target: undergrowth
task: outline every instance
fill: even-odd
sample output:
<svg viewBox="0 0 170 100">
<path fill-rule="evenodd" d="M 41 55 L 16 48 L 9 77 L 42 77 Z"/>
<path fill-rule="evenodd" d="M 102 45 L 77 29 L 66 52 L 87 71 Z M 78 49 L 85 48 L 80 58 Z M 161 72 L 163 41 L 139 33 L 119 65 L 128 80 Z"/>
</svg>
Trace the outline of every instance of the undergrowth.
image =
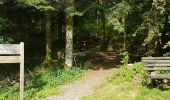
<svg viewBox="0 0 170 100">
<path fill-rule="evenodd" d="M 165 89 L 153 88 L 151 88 L 146 85 L 142 83 L 145 79 L 146 72 L 143 70 L 143 66 L 142 63 L 136 63 L 131 66 L 129 66 L 126 64 L 122 66 L 118 69 L 114 71 L 114 73 L 106 79 L 106 80 L 96 87 L 95 87 L 93 95 L 81 97 L 81 100 L 169 100 L 170 96 L 170 91 Z"/>
<path fill-rule="evenodd" d="M 63 67 L 63 63 L 58 63 L 60 64 L 54 65 L 50 68 L 45 68 L 41 66 L 36 68 L 35 71 L 36 73 L 30 81 L 26 84 L 25 89 L 25 100 L 37 99 L 46 97 L 50 95 L 56 94 L 62 91 L 58 88 L 58 85 L 60 85 L 77 79 L 82 76 L 85 71 L 83 68 L 74 67 L 70 69 L 65 70 Z M 6 86 L 5 88 L 1 89 L 0 94 L 0 100 L 15 100 L 19 99 L 19 85 L 18 83 L 11 86 Z"/>
<path fill-rule="evenodd" d="M 126 81 L 130 81 L 134 78 L 135 74 L 140 73 L 141 77 L 144 77 L 145 75 L 145 70 L 144 72 L 142 63 L 136 63 L 131 66 L 125 65 L 122 66 L 117 70 L 109 77 L 108 76 L 108 81 L 112 82 L 113 81 L 116 79 L 121 79 Z"/>
</svg>

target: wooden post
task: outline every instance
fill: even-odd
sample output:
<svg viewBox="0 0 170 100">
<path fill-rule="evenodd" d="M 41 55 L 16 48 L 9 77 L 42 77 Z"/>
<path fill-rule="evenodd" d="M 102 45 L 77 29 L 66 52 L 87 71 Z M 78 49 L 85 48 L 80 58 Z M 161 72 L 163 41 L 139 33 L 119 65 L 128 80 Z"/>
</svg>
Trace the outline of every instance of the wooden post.
<svg viewBox="0 0 170 100">
<path fill-rule="evenodd" d="M 20 100 L 23 100 L 24 98 L 24 44 L 22 41 L 20 44 Z"/>
</svg>

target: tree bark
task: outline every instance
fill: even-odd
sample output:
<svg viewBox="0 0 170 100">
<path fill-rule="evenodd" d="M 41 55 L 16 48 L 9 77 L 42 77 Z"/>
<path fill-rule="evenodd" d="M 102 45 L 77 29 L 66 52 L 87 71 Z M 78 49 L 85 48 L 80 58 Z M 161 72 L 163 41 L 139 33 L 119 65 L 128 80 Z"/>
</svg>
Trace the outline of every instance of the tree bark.
<svg viewBox="0 0 170 100">
<path fill-rule="evenodd" d="M 105 20 L 105 13 L 103 8 L 103 10 L 99 9 L 101 10 L 97 10 L 97 24 L 99 27 L 98 26 L 99 30 L 102 30 L 98 32 L 102 33 L 101 34 L 101 48 L 99 49 L 104 50 L 108 49 L 107 48 L 107 43 L 106 45 L 107 41 L 106 26 L 105 28 L 106 20 L 105 22 L 106 18 Z M 103 7 L 106 3 L 105 0 L 97 0 L 97 2 L 99 5 L 103 5 Z"/>
<path fill-rule="evenodd" d="M 106 24 L 105 18 L 105 14 L 103 10 L 101 13 L 101 25 L 103 38 L 102 39 L 102 43 L 101 50 L 106 50 L 107 48 L 107 37 L 105 24 Z"/>
<path fill-rule="evenodd" d="M 70 15 L 67 11 L 66 18 L 66 40 L 65 55 L 65 67 L 69 68 L 73 66 L 73 17 L 71 16 Z M 69 0 L 68 3 L 68 5 L 73 5 L 73 0 Z"/>
<path fill-rule="evenodd" d="M 126 51 L 126 34 L 127 36 L 125 29 L 125 15 L 123 13 L 122 18 L 122 25 L 124 30 L 123 31 L 123 50 Z M 123 0 L 123 4 L 125 4 L 125 0 Z"/>
<path fill-rule="evenodd" d="M 46 24 L 45 29 L 46 27 L 46 60 L 50 60 L 51 59 L 52 47 L 52 39 L 51 26 L 51 22 L 50 13 L 49 12 L 45 12 L 45 18 Z"/>
<path fill-rule="evenodd" d="M 126 51 L 126 37 L 125 24 L 125 16 L 123 14 L 122 19 L 122 25 L 124 30 L 123 31 L 123 50 Z"/>
</svg>

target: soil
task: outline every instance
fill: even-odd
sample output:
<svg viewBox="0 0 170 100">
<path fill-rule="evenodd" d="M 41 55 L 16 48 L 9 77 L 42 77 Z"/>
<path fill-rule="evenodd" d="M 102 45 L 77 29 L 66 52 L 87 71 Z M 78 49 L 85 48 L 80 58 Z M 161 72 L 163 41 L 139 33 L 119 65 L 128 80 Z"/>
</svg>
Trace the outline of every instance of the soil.
<svg viewBox="0 0 170 100">
<path fill-rule="evenodd" d="M 79 97 L 91 95 L 93 91 L 93 88 L 108 76 L 113 73 L 114 70 L 116 65 L 118 64 L 116 60 L 117 60 L 117 55 L 116 57 L 114 53 L 101 53 L 100 51 L 100 53 L 93 55 L 90 58 L 91 63 L 92 61 L 93 66 L 87 73 L 87 74 L 78 80 L 75 81 L 71 83 L 59 86 L 63 92 L 62 92 L 59 94 L 52 96 L 49 97 L 44 100 L 78 100 L 81 98 Z"/>
</svg>

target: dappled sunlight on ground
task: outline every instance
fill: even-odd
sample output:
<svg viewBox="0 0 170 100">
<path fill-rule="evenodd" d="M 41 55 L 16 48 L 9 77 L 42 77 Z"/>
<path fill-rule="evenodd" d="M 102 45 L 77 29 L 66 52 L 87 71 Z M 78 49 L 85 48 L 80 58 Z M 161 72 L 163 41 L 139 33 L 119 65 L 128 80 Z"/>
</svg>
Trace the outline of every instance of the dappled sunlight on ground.
<svg viewBox="0 0 170 100">
<path fill-rule="evenodd" d="M 97 70 L 101 69 L 106 70 L 113 68 L 115 68 L 119 65 L 117 64 L 120 64 L 120 55 L 114 52 L 86 52 L 86 56 L 87 56 L 89 61 L 91 62 L 93 66 L 92 67 L 93 70 Z"/>
<path fill-rule="evenodd" d="M 101 53 L 90 53 L 86 55 L 88 55 L 88 59 L 90 60 L 92 64 L 92 68 L 87 72 L 85 76 L 78 80 L 69 84 L 63 85 L 59 87 L 63 90 L 63 92 L 57 95 L 56 95 L 46 98 L 48 100 L 78 100 L 83 96 L 87 96 L 92 94 L 93 90 L 94 87 L 107 77 L 112 74 L 115 69 L 117 64 L 118 64 L 116 60 L 114 60 L 118 58 L 117 57 L 114 52 L 113 54 L 107 53 L 103 53 L 99 52 Z"/>
</svg>

